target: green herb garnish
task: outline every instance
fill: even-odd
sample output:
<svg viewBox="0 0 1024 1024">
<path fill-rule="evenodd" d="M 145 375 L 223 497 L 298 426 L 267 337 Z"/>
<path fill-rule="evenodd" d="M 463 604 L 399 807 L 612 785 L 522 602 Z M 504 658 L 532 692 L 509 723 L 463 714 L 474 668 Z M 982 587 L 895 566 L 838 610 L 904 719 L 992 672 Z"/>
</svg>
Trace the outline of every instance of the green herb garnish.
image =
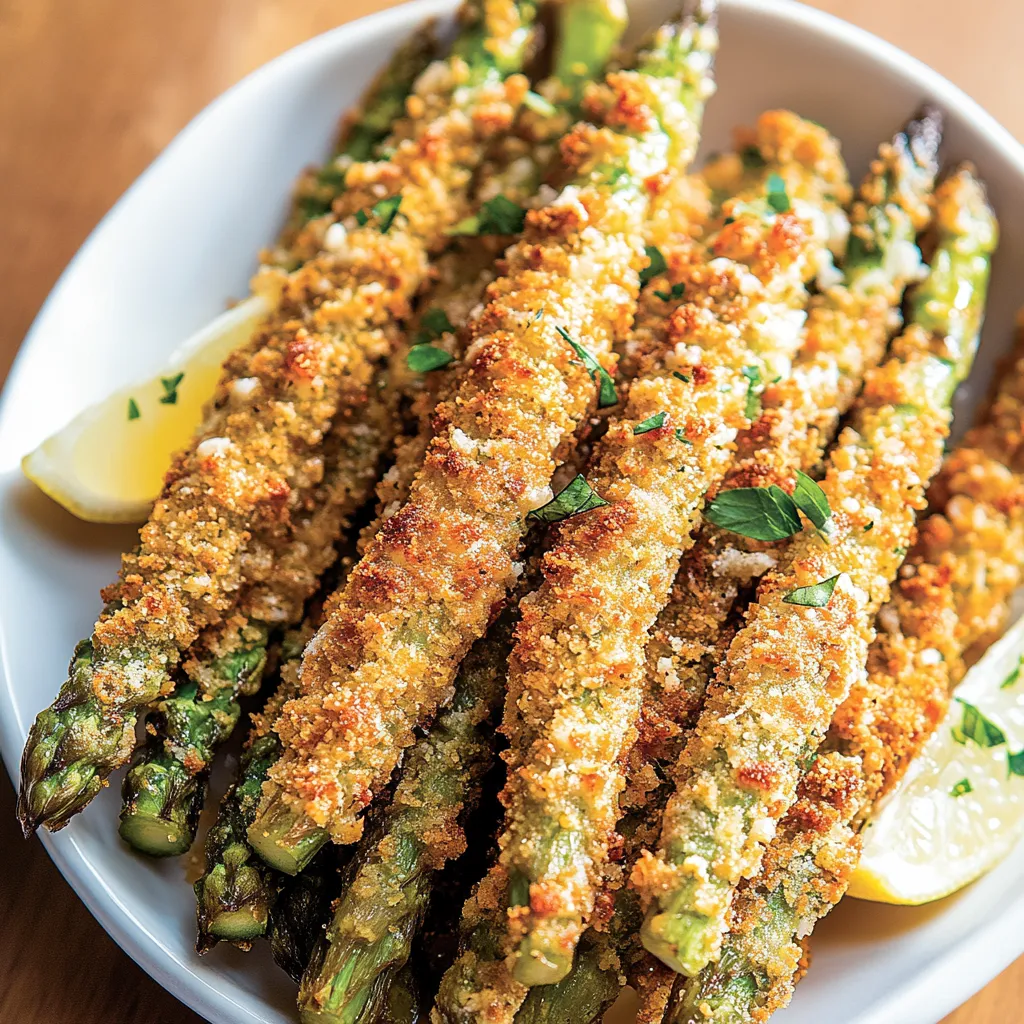
<svg viewBox="0 0 1024 1024">
<path fill-rule="evenodd" d="M 399 210 L 403 197 L 399 194 L 379 201 L 372 207 L 372 211 L 379 221 L 379 229 L 382 234 L 386 234 L 392 225 Z"/>
<path fill-rule="evenodd" d="M 407 366 L 414 373 L 425 373 L 445 366 L 452 362 L 454 358 L 452 354 L 429 343 L 422 343 L 412 346 L 407 355 Z"/>
<path fill-rule="evenodd" d="M 1024 749 L 1015 754 L 1008 752 L 1008 776 L 1016 775 L 1017 776 L 1024 776 Z"/>
<path fill-rule="evenodd" d="M 550 501 L 544 505 L 529 512 L 526 518 L 546 523 L 555 523 L 571 517 L 610 504 L 593 489 L 581 473 Z"/>
<path fill-rule="evenodd" d="M 952 729 L 953 739 L 958 743 L 963 744 L 970 740 L 985 749 L 1006 743 L 1006 738 L 1001 728 L 990 720 L 975 706 L 958 697 L 954 698 L 963 706 L 963 716 L 961 724 Z"/>
<path fill-rule="evenodd" d="M 478 236 L 483 235 L 513 235 L 522 232 L 525 223 L 526 211 L 523 207 L 502 195 L 498 195 L 482 204 L 478 214 L 465 218 L 447 232 L 451 235 Z"/>
<path fill-rule="evenodd" d="M 560 336 L 571 346 L 586 368 L 594 381 L 599 383 L 598 408 L 604 408 L 617 404 L 618 398 L 612 377 L 593 355 L 571 337 L 563 327 L 555 327 Z"/>
<path fill-rule="evenodd" d="M 667 418 L 667 412 L 661 411 L 647 418 L 636 425 L 633 429 L 633 434 L 636 436 L 655 430 L 663 426 Z"/>
<path fill-rule="evenodd" d="M 440 338 L 444 333 L 456 331 L 454 326 L 443 309 L 439 307 L 433 307 L 424 313 L 420 320 L 421 329 L 417 333 L 415 342 L 418 346 Z"/>
<path fill-rule="evenodd" d="M 818 608 L 827 606 L 833 593 L 841 573 L 815 584 L 798 588 L 787 593 L 783 598 L 783 602 L 795 605 Z"/>
<path fill-rule="evenodd" d="M 950 793 L 952 797 L 957 798 L 972 792 L 973 788 L 968 778 L 965 777 L 959 781 L 951 788 Z"/>
<path fill-rule="evenodd" d="M 134 398 L 129 398 L 128 403 L 128 408 L 127 417 L 129 421 L 138 419 L 141 415 L 138 404 Z"/>
<path fill-rule="evenodd" d="M 832 512 L 825 494 L 818 483 L 802 472 L 798 470 L 796 475 L 797 479 L 793 494 L 793 499 L 796 505 L 821 533 L 827 536 L 834 531 L 834 525 L 831 518 Z"/>
<path fill-rule="evenodd" d="M 705 512 L 706 518 L 716 526 L 755 540 L 766 541 L 776 541 L 788 538 L 800 531 L 801 523 L 797 507 L 792 497 L 775 484 L 765 488 L 736 488 L 724 491 L 709 503 Z"/>
<path fill-rule="evenodd" d="M 160 403 L 171 405 L 176 404 L 177 400 L 177 389 L 184 376 L 184 372 L 181 372 L 171 377 L 165 378 L 161 378 L 161 384 L 164 390 L 164 394 L 159 399 Z"/>
<path fill-rule="evenodd" d="M 759 367 L 753 365 L 742 368 L 742 373 L 748 382 L 747 395 L 745 409 L 745 417 L 752 422 L 760 415 L 761 404 L 760 397 L 762 389 L 762 375 Z"/>
<path fill-rule="evenodd" d="M 676 440 L 688 446 L 692 446 L 693 442 L 687 438 L 683 429 L 684 428 L 676 428 L 675 435 Z"/>
<path fill-rule="evenodd" d="M 645 253 L 648 260 L 648 265 L 640 273 L 640 282 L 641 288 L 645 286 L 655 277 L 663 273 L 667 270 L 667 263 L 660 249 L 653 246 L 645 247 Z"/>
<path fill-rule="evenodd" d="M 1024 656 L 1021 656 L 1018 660 L 1017 666 L 1011 672 L 1002 683 L 1000 687 L 1002 689 L 1011 687 L 1017 683 L 1020 678 L 1022 670 L 1022 665 L 1024 665 Z"/>
<path fill-rule="evenodd" d="M 766 198 L 769 206 L 778 214 L 786 213 L 792 209 L 785 182 L 779 174 L 773 174 L 768 177 L 766 185 L 767 193 Z"/>
<path fill-rule="evenodd" d="M 655 290 L 654 295 L 663 301 L 666 302 L 682 298 L 685 293 L 685 284 L 681 283 L 676 283 L 671 286 L 671 290 L 667 291 L 663 290 Z"/>
<path fill-rule="evenodd" d="M 672 376 L 681 381 L 685 383 L 690 383 L 691 379 L 690 377 L 681 373 L 677 371 L 673 371 Z"/>
</svg>

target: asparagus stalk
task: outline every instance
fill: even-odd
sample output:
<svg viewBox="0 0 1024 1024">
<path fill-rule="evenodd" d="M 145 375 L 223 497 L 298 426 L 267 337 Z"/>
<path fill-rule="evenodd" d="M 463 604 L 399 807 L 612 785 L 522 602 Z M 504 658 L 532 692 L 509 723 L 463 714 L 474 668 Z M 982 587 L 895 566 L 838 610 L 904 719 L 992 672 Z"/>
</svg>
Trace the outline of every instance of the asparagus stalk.
<svg viewBox="0 0 1024 1024">
<path fill-rule="evenodd" d="M 269 768 L 280 754 L 280 740 L 272 729 L 283 703 L 297 692 L 299 659 L 302 649 L 314 633 L 313 621 L 309 620 L 300 628 L 289 631 L 282 640 L 280 682 L 261 714 L 256 716 L 242 755 L 235 781 L 225 794 L 215 822 L 207 834 L 205 845 L 205 871 L 194 885 L 197 905 L 197 952 L 203 954 L 220 940 L 226 940 L 245 948 L 266 932 L 269 912 L 279 887 L 279 877 L 256 857 L 246 839 L 246 831 L 253 818 Z"/>
<path fill-rule="evenodd" d="M 562 524 L 544 585 L 528 599 L 511 664 L 509 708 L 503 729 L 512 742 L 502 863 L 509 875 L 511 935 L 519 942 L 514 978 L 525 985 L 554 984 L 570 971 L 575 944 L 592 912 L 617 820 L 624 757 L 631 743 L 644 691 L 644 643 L 691 537 L 705 492 L 726 473 L 733 454 L 728 442 L 752 421 L 754 383 L 786 376 L 800 339 L 807 288 L 829 239 L 814 232 L 831 200 L 808 207 L 818 216 L 802 221 L 796 210 L 779 212 L 770 192 L 759 196 L 726 204 L 727 223 L 708 240 L 708 254 L 685 269 L 668 293 L 656 288 L 638 326 L 639 339 L 651 334 L 665 348 L 651 352 L 656 367 L 633 383 L 622 420 L 614 420 L 596 448 L 587 479 L 613 502 L 587 519 Z M 814 182 L 805 190 L 833 196 L 847 188 L 837 145 L 822 128 L 788 115 L 790 139 L 766 165 L 768 180 L 804 175 Z M 684 290 L 688 301 L 666 318 L 664 297 Z M 787 153 L 812 154 L 803 166 Z"/>
<path fill-rule="evenodd" d="M 741 877 L 755 872 L 774 825 L 793 802 L 801 759 L 814 749 L 866 658 L 872 619 L 884 600 L 913 533 L 914 509 L 921 506 L 924 487 L 938 468 L 954 390 L 969 371 L 976 350 L 996 230 L 982 188 L 966 169 L 943 183 L 938 193 L 938 242 L 928 278 L 914 295 L 912 326 L 895 342 L 892 357 L 869 377 L 852 427 L 842 434 L 821 488 L 830 514 L 817 530 L 805 529 L 787 548 L 779 568 L 763 581 L 744 628 L 736 636 L 678 768 L 676 792 L 666 810 L 658 856 L 646 855 L 632 877 L 650 907 L 643 931 L 644 946 L 681 974 L 696 975 L 719 951 L 734 888 Z M 786 690 L 785 705 L 773 695 Z"/>
<path fill-rule="evenodd" d="M 500 707 L 504 689 L 504 671 L 515 618 L 507 611 L 465 659 L 456 684 L 455 696 L 428 733 L 410 752 L 392 802 L 379 827 L 368 834 L 356 850 L 353 875 L 337 904 L 320 951 L 313 957 L 301 983 L 298 1002 L 302 1021 L 360 1022 L 374 1020 L 392 979 L 409 959 L 412 942 L 427 907 L 435 872 L 466 849 L 459 821 L 476 806 L 482 777 L 493 761 L 492 738 L 493 720 Z"/>
<path fill-rule="evenodd" d="M 522 985 L 508 974 L 503 963 L 503 939 L 507 887 L 503 869 L 499 867 L 483 882 L 467 905 L 464 915 L 463 928 L 465 947 L 457 962 L 444 978 L 437 1004 L 437 1012 L 444 1021 L 476 1019 L 475 1014 L 486 1013 L 489 1020 L 510 1020 L 526 993 Z M 654 319 L 664 319 L 666 303 L 670 309 L 678 298 L 677 294 L 654 301 L 658 308 Z M 690 66 L 706 74 L 709 62 L 698 46 Z M 701 98 L 690 97 L 699 109 Z M 666 289 L 671 289 L 672 281 L 662 281 Z M 707 45 L 708 39 L 706 34 L 698 43 Z"/>
<path fill-rule="evenodd" d="M 367 91 L 358 109 L 345 118 L 334 154 L 323 166 L 306 171 L 297 183 L 288 220 L 274 249 L 265 255 L 264 261 L 293 269 L 316 254 L 322 240 L 315 231 L 308 229 L 309 222 L 330 214 L 335 200 L 344 192 L 346 173 L 353 163 L 368 161 L 378 155 L 378 149 L 391 132 L 394 124 L 404 115 L 406 101 L 416 80 L 432 59 L 436 50 L 436 39 L 431 26 L 419 30 L 398 49 Z"/>
<path fill-rule="evenodd" d="M 634 311 L 648 191 L 643 183 L 692 151 L 695 132 L 679 98 L 683 83 L 643 73 L 618 72 L 587 98 L 589 112 L 603 125 L 579 124 L 570 132 L 562 151 L 575 179 L 548 207 L 528 214 L 524 239 L 506 253 L 507 276 L 492 286 L 490 303 L 471 326 L 469 353 L 450 398 L 435 413 L 436 434 L 407 501 L 370 544 L 346 588 L 332 601 L 332 614 L 303 661 L 303 697 L 290 703 L 278 725 L 289 751 L 276 767 L 250 838 L 265 860 L 287 869 L 295 865 L 293 837 L 323 826 L 340 842 L 353 842 L 361 832 L 360 814 L 391 773 L 418 722 L 429 718 L 450 689 L 456 667 L 511 583 L 528 512 L 544 502 L 558 455 L 589 411 L 597 392 L 598 363 Z M 561 332 L 588 340 L 589 370 Z M 529 387 L 510 387 L 512 380 L 529 381 Z"/>
<path fill-rule="evenodd" d="M 792 376 L 769 385 L 762 394 L 760 414 L 753 430 L 739 437 L 736 462 L 717 492 L 750 485 L 793 488 L 795 472 L 814 473 L 863 383 L 865 372 L 882 358 L 906 287 L 922 266 L 913 240 L 928 226 L 941 132 L 938 113 L 926 109 L 879 149 L 853 205 L 851 239 L 844 263 L 842 283 L 831 283 L 811 301 L 803 346 L 795 361 Z M 674 765 L 702 703 L 707 682 L 724 652 L 721 639 L 740 596 L 752 577 L 764 572 L 773 564 L 772 546 L 720 529 L 706 522 L 697 543 L 684 559 L 669 602 L 659 616 L 647 650 L 647 684 L 651 692 L 642 709 L 639 741 L 631 757 L 638 761 L 633 774 L 641 778 L 643 765 L 653 760 L 665 766 Z M 764 171 L 760 147 L 746 157 Z"/>
<path fill-rule="evenodd" d="M 384 378 L 367 408 L 358 411 L 362 429 L 348 438 L 343 430 L 329 436 L 324 446 L 325 485 L 317 496 L 316 509 L 272 573 L 272 582 L 257 588 L 243 599 L 249 618 L 237 614 L 211 632 L 205 653 L 193 653 L 185 672 L 193 678 L 157 704 L 147 718 L 147 742 L 137 753 L 123 783 L 119 833 L 134 849 L 152 856 L 174 856 L 185 852 L 193 843 L 213 755 L 232 733 L 240 715 L 239 698 L 257 691 L 271 628 L 300 616 L 303 602 L 333 558 L 334 541 L 348 516 L 368 498 L 380 459 L 394 432 L 394 402 L 381 393 L 390 382 Z M 301 182 L 293 214 L 279 245 L 278 262 L 292 267 L 314 256 L 323 239 L 310 246 L 310 231 L 299 231 L 313 217 L 329 214 L 333 201 L 344 191 L 345 174 L 355 161 L 370 158 L 366 148 L 385 140 L 433 46 L 430 33 L 421 33 L 399 50 L 368 92 L 360 113 L 347 124 L 339 157 L 315 176 L 323 180 L 315 200 L 323 206 L 314 210 L 306 181 Z M 268 608 L 270 622 L 260 620 L 260 608 Z M 282 594 L 282 584 L 296 591 Z M 406 346 L 396 355 L 404 360 Z"/>
<path fill-rule="evenodd" d="M 280 876 L 278 890 L 269 909 L 267 935 L 274 961 L 298 984 L 324 935 L 324 929 L 330 919 L 333 894 L 337 888 L 338 864 L 333 850 L 323 850 L 302 874 L 293 877 Z"/>
<path fill-rule="evenodd" d="M 863 827 L 874 804 L 894 786 L 944 716 L 951 689 L 963 674 L 965 653 L 991 637 L 994 627 L 1006 618 L 1010 598 L 1024 577 L 1024 479 L 1006 465 L 1014 463 L 1022 425 L 1021 398 L 1024 393 L 1024 366 L 1019 366 L 1001 387 L 994 407 L 1001 410 L 998 429 L 990 415 L 946 461 L 928 496 L 932 506 L 941 509 L 924 520 L 889 604 L 878 614 L 879 631 L 869 653 L 866 677 L 854 683 L 849 696 L 834 717 L 824 745 L 830 752 L 817 760 L 841 755 L 851 766 L 842 807 L 837 807 L 835 785 L 829 792 L 801 782 L 803 794 L 766 855 L 765 868 L 737 898 L 721 958 L 688 982 L 681 982 L 673 996 L 672 1024 L 712 1021 L 724 1024 L 764 1018 L 790 1001 L 795 979 L 791 965 L 798 955 L 797 925 L 803 934 L 841 898 L 860 851 L 855 833 Z"/>
<path fill-rule="evenodd" d="M 53 707 L 41 713 L 31 732 L 23 759 L 20 817 L 26 835 L 43 823 L 58 829 L 96 794 L 108 774 L 128 757 L 136 711 L 170 689 L 170 673 L 201 632 L 231 608 L 255 561 L 246 558 L 253 537 L 278 544 L 290 541 L 289 518 L 300 511 L 317 483 L 316 454 L 326 428 L 340 410 L 359 408 L 373 392 L 375 365 L 391 347 L 392 317 L 409 303 L 428 273 L 426 254 L 445 245 L 447 230 L 465 214 L 474 166 L 483 158 L 487 139 L 508 126 L 526 83 L 510 73 L 527 57 L 534 13 L 532 0 L 469 6 L 466 25 L 442 74 L 421 77 L 414 115 L 396 126 L 390 161 L 351 166 L 337 216 L 346 237 L 290 275 L 267 269 L 256 282 L 274 309 L 248 347 L 228 358 L 219 391 L 193 446 L 178 456 L 142 535 L 139 551 L 123 557 L 121 583 L 107 591 L 108 608 L 87 643 L 78 646 L 70 677 Z M 384 181 L 391 194 L 382 201 L 377 188 Z"/>
<path fill-rule="evenodd" d="M 571 0 L 559 7 L 559 33 L 555 57 L 556 72 L 564 77 L 549 79 L 539 88 L 551 101 L 550 109 L 535 114 L 525 112 L 518 134 L 503 139 L 498 152 L 489 159 L 484 181 L 477 194 L 478 211 L 486 213 L 499 198 L 507 207 L 529 202 L 537 187 L 555 141 L 565 127 L 582 77 L 596 75 L 605 64 L 619 32 L 625 27 L 619 0 Z M 443 257 L 438 266 L 440 282 L 424 305 L 408 336 L 457 357 L 462 339 L 460 331 L 493 275 L 492 264 L 500 249 L 501 236 L 489 234 L 502 224 L 480 225 L 480 213 L 471 219 L 481 234 L 463 240 L 458 250 Z M 390 381 L 402 396 L 416 396 L 415 411 L 421 430 L 398 448 L 395 465 L 378 487 L 381 517 L 364 531 L 364 545 L 380 531 L 382 521 L 405 499 L 432 433 L 430 420 L 444 384 L 423 384 L 423 376 L 407 369 L 408 348 L 400 350 L 391 362 Z M 328 838 L 325 829 L 303 829 L 295 835 L 289 872 L 299 871 Z M 564 52 L 574 44 L 569 32 L 582 32 L 595 43 L 587 51 L 587 63 L 575 58 L 569 67 Z M 587 19 L 581 19 L 575 9 L 579 2 L 586 7 Z M 433 374 L 433 381 L 444 380 L 443 375 Z"/>
<path fill-rule="evenodd" d="M 242 713 L 236 697 L 257 692 L 266 662 L 268 635 L 267 627 L 242 622 L 238 646 L 227 654 L 213 658 L 210 666 L 220 685 L 212 692 L 202 692 L 195 681 L 180 686 L 171 696 L 157 702 L 147 719 L 147 736 L 123 782 L 119 833 L 135 849 L 154 855 L 177 855 L 185 852 L 193 842 L 205 795 L 205 781 L 216 748 L 229 737 Z"/>
</svg>

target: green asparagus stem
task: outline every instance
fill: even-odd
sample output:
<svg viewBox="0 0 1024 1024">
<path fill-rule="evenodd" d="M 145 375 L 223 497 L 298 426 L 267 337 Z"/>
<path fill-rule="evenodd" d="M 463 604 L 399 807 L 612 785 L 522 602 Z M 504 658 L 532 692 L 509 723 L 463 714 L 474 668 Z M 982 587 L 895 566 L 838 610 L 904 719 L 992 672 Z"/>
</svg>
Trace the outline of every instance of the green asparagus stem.
<svg viewBox="0 0 1024 1024">
<path fill-rule="evenodd" d="M 173 695 L 157 703 L 147 719 L 147 739 L 123 783 L 119 834 L 135 849 L 153 856 L 179 855 L 188 850 L 194 839 L 206 791 L 206 784 L 215 751 L 230 737 L 242 713 L 236 698 L 255 693 L 260 685 L 267 655 L 268 628 L 251 623 L 240 631 L 238 647 L 223 657 L 212 659 L 208 669 L 217 682 L 216 687 L 202 689 L 193 681 L 180 686 Z"/>
<path fill-rule="evenodd" d="M 199 691 L 188 687 L 166 703 L 174 710 L 174 717 L 163 713 L 163 704 L 149 722 L 151 738 L 124 781 L 120 836 L 141 852 L 158 856 L 179 854 L 188 848 L 194 838 L 197 815 L 202 805 L 210 761 L 217 747 L 229 738 L 239 715 L 238 696 L 245 692 L 214 664 L 199 666 L 205 683 Z M 397 109 L 399 113 L 415 69 L 423 65 L 423 44 L 412 44 L 400 50 L 367 98 L 362 116 L 347 137 L 361 145 L 376 133 L 381 141 L 386 135 Z M 322 833 L 299 836 L 302 852 L 289 872 L 297 871 L 323 844 Z M 334 166 L 338 195 L 344 188 L 344 171 L 359 155 L 347 148 Z M 327 450 L 332 450 L 330 440 L 325 447 L 326 477 L 341 477 L 352 468 L 344 460 L 335 468 Z M 269 632 L 257 619 L 249 619 L 248 632 Z M 479 43 L 477 27 L 470 34 L 474 51 Z M 164 735 L 164 726 L 176 727 L 176 735 Z M 369 488 L 369 476 L 365 476 L 359 496 Z M 375 464 L 379 442 L 367 461 Z M 352 493 L 342 495 L 351 504 L 355 503 Z M 319 213 L 329 212 L 329 204 Z M 188 693 L 196 695 L 190 703 Z"/>
<path fill-rule="evenodd" d="M 628 126 L 616 123 L 616 146 L 582 183 L 588 187 L 623 190 L 635 187 L 634 169 L 655 157 L 666 170 L 682 173 L 695 148 L 703 104 L 711 90 L 710 68 L 713 45 L 712 32 L 702 30 L 702 23 L 708 12 L 706 6 L 696 15 L 688 13 L 663 28 L 639 60 L 639 69 L 619 77 L 613 82 L 617 89 L 636 89 L 637 94 L 658 94 L 657 120 L 649 121 L 644 135 L 630 135 Z M 502 962 L 506 900 L 523 907 L 528 901 L 528 884 L 510 886 L 499 868 L 483 882 L 467 905 L 462 927 L 467 946 L 443 980 L 435 1011 L 441 1021 L 464 1022 L 485 1014 L 490 1021 L 511 1020 L 527 990 L 518 977 L 511 977 Z"/>
<path fill-rule="evenodd" d="M 504 690 L 504 675 L 514 620 L 513 613 L 506 611 L 483 639 L 476 644 L 462 665 L 453 700 L 409 755 L 392 803 L 380 824 L 356 849 L 354 877 L 343 893 L 327 932 L 323 949 L 313 958 L 300 986 L 299 1005 L 302 1021 L 365 1022 L 374 1021 L 392 977 L 404 966 L 431 893 L 433 876 L 446 861 L 460 855 L 466 845 L 458 821 L 477 804 L 481 779 L 495 757 L 492 748 L 493 720 L 500 708 Z"/>
<path fill-rule="evenodd" d="M 539 90 L 550 100 L 551 112 L 539 118 L 528 116 L 528 123 L 520 125 L 528 142 L 528 150 L 518 150 L 518 158 L 506 159 L 507 166 L 491 166 L 492 172 L 482 184 L 478 198 L 500 196 L 519 206 L 527 202 L 540 184 L 553 144 L 564 132 L 579 96 L 579 82 L 594 78 L 604 67 L 624 26 L 619 0 L 567 0 L 558 7 L 558 53 L 571 46 L 575 54 L 571 68 L 566 68 L 567 81 L 551 78 L 542 83 Z M 292 807 L 281 801 L 269 803 L 250 839 L 266 861 L 285 873 L 301 871 L 303 866 L 328 839 L 328 832 L 308 821 L 298 820 Z M 398 468 L 421 461 L 433 430 L 429 423 L 419 441 L 411 443 L 412 454 L 399 452 Z M 473 216 L 459 226 L 460 230 L 474 231 L 479 229 L 480 216 Z M 448 321 L 456 330 L 464 324 L 466 318 L 453 312 Z M 404 499 L 408 489 L 391 494 L 388 504 Z M 376 525 L 367 532 L 372 536 L 378 532 Z M 506 147 L 512 153 L 517 153 L 513 144 Z M 463 307 L 467 314 L 473 303 Z M 569 63 L 559 58 L 559 66 Z"/>
<path fill-rule="evenodd" d="M 346 170 L 354 162 L 368 161 L 376 155 L 378 148 L 390 133 L 393 124 L 404 112 L 405 102 L 413 84 L 432 58 L 436 45 L 433 30 L 420 30 L 399 48 L 363 97 L 359 110 L 347 117 L 335 152 L 327 163 L 304 174 L 296 187 L 291 213 L 276 250 L 269 261 L 293 269 L 300 262 L 290 250 L 290 243 L 306 223 L 331 211 L 334 200 L 344 191 Z"/>
<path fill-rule="evenodd" d="M 330 918 L 332 898 L 337 886 L 338 864 L 333 850 L 328 849 L 321 852 L 301 874 L 293 877 L 280 876 L 278 890 L 269 911 L 267 935 L 275 962 L 297 983 L 301 981 L 303 974 L 323 937 L 324 929 Z"/>
<path fill-rule="evenodd" d="M 852 426 L 842 436 L 821 487 L 833 513 L 827 538 L 809 528 L 788 544 L 778 569 L 762 583 L 757 601 L 733 643 L 677 772 L 677 790 L 666 811 L 659 853 L 639 865 L 632 878 L 651 904 L 642 934 L 645 947 L 674 970 L 692 977 L 719 953 L 735 884 L 758 869 L 770 823 L 779 819 L 793 802 L 802 761 L 815 749 L 867 653 L 872 621 L 901 563 L 913 531 L 914 509 L 923 506 L 923 488 L 938 468 L 954 390 L 969 371 L 977 347 L 996 229 L 982 188 L 966 169 L 942 184 L 937 194 L 937 244 L 929 275 L 913 295 L 911 325 L 894 344 L 890 359 L 869 377 Z M 823 607 L 807 608 L 785 600 L 797 589 L 830 578 L 838 581 Z M 785 706 L 773 696 L 785 690 Z"/>
<path fill-rule="evenodd" d="M 229 358 L 220 387 L 255 375 L 257 396 L 287 388 L 277 369 L 296 331 L 315 334 L 323 348 L 317 395 L 293 388 L 292 416 L 280 418 L 276 403 L 238 393 L 232 401 L 211 405 L 203 428 L 229 445 L 207 454 L 199 443 L 179 453 L 175 472 L 141 533 L 139 552 L 122 557 L 122 582 L 110 591 L 111 602 L 88 643 L 79 645 L 70 674 L 55 704 L 36 719 L 24 753 L 19 815 L 26 835 L 42 824 L 59 829 L 99 791 L 109 773 L 128 758 L 138 710 L 170 691 L 172 670 L 203 629 L 216 623 L 234 605 L 240 585 L 251 584 L 244 556 L 253 532 L 284 490 L 299 505 L 317 484 L 300 485 L 303 445 L 316 443 L 323 422 L 370 399 L 374 372 L 390 341 L 389 311 L 411 301 L 426 277 L 428 252 L 438 249 L 467 202 L 474 168 L 486 155 L 489 137 L 504 129 L 522 97 L 521 84 L 504 85 L 509 71 L 523 66 L 533 37 L 535 4 L 476 0 L 464 9 L 464 25 L 441 89 L 419 95 L 418 115 L 401 120 L 392 165 L 398 172 L 392 203 L 375 213 L 374 184 L 364 180 L 346 189 L 347 233 L 374 252 L 373 259 L 354 261 L 332 251 L 320 250 L 322 276 L 296 272 L 283 281 L 273 272 L 279 301 L 252 342 Z M 298 463 L 287 480 L 256 455 L 251 440 L 265 430 L 282 452 L 293 450 Z M 325 281 L 330 289 L 358 296 L 344 315 L 324 316 Z M 417 139 L 446 128 L 444 159 L 424 161 Z M 232 489 L 216 485 L 225 458 L 231 458 Z M 211 543 L 226 571 L 205 574 Z M 479 122 L 474 116 L 484 104 L 495 115 Z M 392 267 L 382 282 L 375 265 Z M 395 200 L 407 206 L 399 216 Z M 194 476 L 195 486 L 181 485 Z"/>
<path fill-rule="evenodd" d="M 242 755 L 235 781 L 224 796 L 217 818 L 206 837 L 204 874 L 194 885 L 197 904 L 197 951 L 202 955 L 221 939 L 246 947 L 267 931 L 269 913 L 280 884 L 278 874 L 262 863 L 249 846 L 245 832 L 253 819 L 269 769 L 280 755 L 281 743 L 272 727 L 282 704 L 297 692 L 299 659 L 303 648 L 315 631 L 312 623 L 308 622 L 300 629 L 289 631 L 282 642 L 281 682 L 260 716 L 255 716 L 253 727 Z"/>
</svg>

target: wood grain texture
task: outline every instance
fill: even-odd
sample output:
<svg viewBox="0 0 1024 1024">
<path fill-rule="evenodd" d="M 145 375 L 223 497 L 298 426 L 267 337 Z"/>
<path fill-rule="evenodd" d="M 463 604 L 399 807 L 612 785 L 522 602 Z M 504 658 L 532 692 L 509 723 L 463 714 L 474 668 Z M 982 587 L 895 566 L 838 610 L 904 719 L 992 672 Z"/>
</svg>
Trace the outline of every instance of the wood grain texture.
<svg viewBox="0 0 1024 1024">
<path fill-rule="evenodd" d="M 27 328 L 57 276 L 103 213 L 193 115 L 236 80 L 295 43 L 345 20 L 395 4 L 393 0 L 69 0 L 0 0 L 0 225 L 5 244 L 0 249 L 0 377 L 1 381 Z M 142 973 L 101 930 L 60 877 L 37 843 L 23 843 L 15 830 L 12 788 L 4 777 L 0 789 L 0 1024 L 196 1024 L 199 1020 Z M 812 0 L 816 6 L 842 16 L 907 49 L 966 89 L 1019 136 L 1024 138 L 1024 68 L 1018 51 L 1024 20 L 1019 0 L 975 0 L 965 7 L 959 0 Z M 950 1017 L 943 1024 L 1010 1024 L 1024 1017 L 1024 959 Z"/>
</svg>

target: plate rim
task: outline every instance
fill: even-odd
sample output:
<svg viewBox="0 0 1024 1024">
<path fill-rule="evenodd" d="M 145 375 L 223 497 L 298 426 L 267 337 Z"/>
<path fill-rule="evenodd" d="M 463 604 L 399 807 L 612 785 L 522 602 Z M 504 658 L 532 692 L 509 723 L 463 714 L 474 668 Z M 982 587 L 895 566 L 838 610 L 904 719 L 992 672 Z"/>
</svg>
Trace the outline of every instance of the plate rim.
<svg viewBox="0 0 1024 1024">
<path fill-rule="evenodd" d="M 241 1005 L 196 970 L 194 961 L 181 959 L 122 902 L 90 862 L 73 834 L 57 837 L 43 831 L 39 836 L 51 860 L 88 910 L 127 955 L 179 1001 L 208 1020 L 230 1024 L 271 1024 L 271 1018 Z M 114 219 L 121 215 L 127 199 L 141 189 L 207 120 L 232 103 L 236 94 L 259 81 L 283 74 L 312 53 L 332 49 L 343 36 L 347 45 L 357 45 L 360 37 L 391 30 L 401 32 L 430 17 L 450 13 L 458 0 L 412 0 L 336 27 L 296 45 L 243 77 L 204 107 L 151 162 L 101 218 L 59 276 L 36 315 L 10 367 L 0 399 L 0 438 L 5 432 L 8 399 L 18 386 L 23 362 L 37 335 L 44 333 L 49 312 L 70 277 Z M 1024 937 L 1014 920 L 1024 909 L 1024 890 L 1017 899 L 1006 904 L 1001 915 L 884 996 L 848 1024 L 933 1024 L 978 991 L 1024 951 Z M 917 82 L 933 99 L 971 119 L 977 130 L 1024 176 L 1024 146 L 972 97 L 931 67 L 892 44 L 831 14 L 792 0 L 721 0 L 723 7 L 808 28 L 838 44 L 858 50 L 863 57 Z M 21 749 L 26 733 L 13 700 L 14 683 L 0 621 L 0 750 L 16 790 Z"/>
</svg>

